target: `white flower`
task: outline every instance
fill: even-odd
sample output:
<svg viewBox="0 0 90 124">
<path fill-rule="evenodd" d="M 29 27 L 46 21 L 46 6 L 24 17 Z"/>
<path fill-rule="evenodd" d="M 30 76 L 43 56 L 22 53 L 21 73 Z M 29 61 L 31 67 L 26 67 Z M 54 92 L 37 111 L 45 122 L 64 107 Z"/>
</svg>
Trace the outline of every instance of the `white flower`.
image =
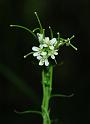
<svg viewBox="0 0 90 124">
<path fill-rule="evenodd" d="M 53 50 L 54 48 L 54 46 L 49 46 L 50 50 Z"/>
<path fill-rule="evenodd" d="M 45 37 L 43 40 L 46 45 L 48 46 L 50 43 L 49 37 Z"/>
<path fill-rule="evenodd" d="M 34 46 L 32 48 L 33 52 L 34 50 L 33 56 L 39 56 L 41 51 L 41 48 Z"/>
<path fill-rule="evenodd" d="M 57 42 L 56 38 L 52 38 L 50 41 L 50 44 L 55 46 Z"/>
<path fill-rule="evenodd" d="M 43 40 L 43 46 L 46 47 L 54 47 L 57 42 L 56 38 L 51 38 L 53 39 L 49 40 L 49 37 L 45 37 Z"/>
<path fill-rule="evenodd" d="M 55 55 L 58 55 L 58 52 L 57 51 L 59 50 L 55 49 L 55 45 L 57 42 L 56 38 L 51 38 L 53 39 L 49 40 L 49 37 L 45 37 L 45 38 L 41 40 L 44 42 L 40 43 L 39 47 L 33 46 L 32 49 L 34 51 L 33 56 L 37 58 L 39 61 L 39 65 L 41 66 L 45 64 L 45 66 L 48 66 L 49 64 L 48 58 L 50 57 L 52 57 L 50 58 L 55 60 Z M 40 36 L 41 39 L 42 35 L 40 34 L 37 35 Z"/>
<path fill-rule="evenodd" d="M 49 64 L 48 59 L 47 55 L 48 57 L 47 52 L 44 51 L 44 49 L 42 49 L 39 47 L 33 46 L 32 49 L 34 51 L 33 56 L 37 58 L 39 61 L 39 65 L 41 66 L 45 64 L 45 66 L 48 66 Z"/>
<path fill-rule="evenodd" d="M 58 50 L 54 50 L 54 49 L 51 51 L 49 51 L 48 55 L 51 56 L 52 59 L 55 59 L 55 55 L 58 55 L 58 51 L 57 53 Z"/>
<path fill-rule="evenodd" d="M 39 47 L 33 46 L 32 49 L 34 51 L 39 51 Z"/>
<path fill-rule="evenodd" d="M 37 56 L 37 59 L 40 60 L 42 59 L 42 56 L 38 55 L 40 56 Z"/>
<path fill-rule="evenodd" d="M 39 64 L 40 66 L 44 65 L 44 60 L 42 59 L 40 59 Z"/>
<path fill-rule="evenodd" d="M 41 66 L 45 64 L 45 66 L 48 66 L 49 64 L 48 60 L 49 59 L 45 58 L 42 57 L 39 62 L 40 67 Z"/>
<path fill-rule="evenodd" d="M 48 66 L 49 64 L 48 59 L 45 59 L 45 65 Z"/>
</svg>

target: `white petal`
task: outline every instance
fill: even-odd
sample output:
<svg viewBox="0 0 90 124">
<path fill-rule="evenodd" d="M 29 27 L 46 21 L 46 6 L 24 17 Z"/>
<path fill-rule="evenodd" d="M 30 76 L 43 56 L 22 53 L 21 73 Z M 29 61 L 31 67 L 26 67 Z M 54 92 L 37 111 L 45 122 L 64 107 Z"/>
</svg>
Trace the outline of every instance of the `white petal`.
<svg viewBox="0 0 90 124">
<path fill-rule="evenodd" d="M 54 55 L 58 55 L 58 52 L 54 51 Z"/>
<path fill-rule="evenodd" d="M 37 33 L 38 38 L 40 42 L 43 40 L 43 34 L 41 34 Z"/>
<path fill-rule="evenodd" d="M 42 50 L 43 48 L 43 44 L 40 44 L 39 46 Z"/>
<path fill-rule="evenodd" d="M 48 47 L 48 45 L 47 44 L 43 44 L 43 47 Z"/>
<path fill-rule="evenodd" d="M 38 52 L 36 52 L 32 55 L 35 56 L 39 56 L 41 54 Z"/>
<path fill-rule="evenodd" d="M 39 51 L 40 48 L 35 46 L 33 46 L 32 49 L 34 51 Z"/>
<path fill-rule="evenodd" d="M 54 46 L 50 46 L 48 47 L 52 50 L 54 50 Z"/>
<path fill-rule="evenodd" d="M 52 57 L 50 58 L 55 59 L 55 56 L 53 55 L 50 56 Z"/>
<path fill-rule="evenodd" d="M 44 63 L 44 61 L 40 60 L 39 64 L 41 67 Z"/>
<path fill-rule="evenodd" d="M 42 52 L 41 55 L 44 56 L 48 53 L 46 52 Z"/>
<path fill-rule="evenodd" d="M 49 37 L 45 37 L 44 41 L 47 45 L 50 41 L 49 40 Z"/>
<path fill-rule="evenodd" d="M 45 65 L 48 66 L 49 64 L 48 59 L 45 59 Z"/>
<path fill-rule="evenodd" d="M 53 45 L 57 42 L 56 38 L 54 38 L 50 40 L 50 44 Z"/>
<path fill-rule="evenodd" d="M 43 58 L 41 56 L 37 56 L 37 59 L 40 60 Z"/>
</svg>

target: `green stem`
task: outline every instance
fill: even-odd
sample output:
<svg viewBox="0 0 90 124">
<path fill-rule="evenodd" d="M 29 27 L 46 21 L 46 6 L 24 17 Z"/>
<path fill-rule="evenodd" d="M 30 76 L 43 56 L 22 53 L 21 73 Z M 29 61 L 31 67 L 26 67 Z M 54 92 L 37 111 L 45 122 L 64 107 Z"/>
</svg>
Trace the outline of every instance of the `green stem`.
<svg viewBox="0 0 90 124">
<path fill-rule="evenodd" d="M 10 25 L 10 27 L 15 27 L 19 28 L 24 29 L 30 33 L 35 37 L 37 36 L 33 33 L 34 32 L 29 29 L 23 26 L 17 25 Z"/>
<path fill-rule="evenodd" d="M 60 94 L 55 94 L 51 95 L 51 98 L 56 97 L 64 97 L 69 98 L 74 96 L 73 92 L 72 94 L 68 95 Z"/>
<path fill-rule="evenodd" d="M 31 110 L 19 112 L 20 111 L 15 110 L 14 112 L 16 112 L 18 114 L 28 114 L 29 113 L 38 114 L 42 116 L 42 113 L 39 111 L 31 111 Z"/>
<path fill-rule="evenodd" d="M 53 32 L 50 26 L 49 27 L 51 36 L 51 40 L 53 37 Z"/>
<path fill-rule="evenodd" d="M 40 33 L 42 34 L 43 33 L 43 29 L 39 18 L 37 12 L 35 12 L 36 17 L 38 21 L 40 28 Z"/>
<path fill-rule="evenodd" d="M 44 124 L 51 124 L 50 116 L 49 115 L 49 101 L 51 96 L 52 86 L 52 75 L 53 69 L 52 65 L 48 66 L 47 68 L 43 69 L 42 74 L 42 80 L 43 94 L 42 107 L 41 105 L 42 109 L 43 123 Z"/>
<path fill-rule="evenodd" d="M 70 43 L 70 46 L 73 48 L 77 51 L 77 48 L 73 45 Z"/>
</svg>

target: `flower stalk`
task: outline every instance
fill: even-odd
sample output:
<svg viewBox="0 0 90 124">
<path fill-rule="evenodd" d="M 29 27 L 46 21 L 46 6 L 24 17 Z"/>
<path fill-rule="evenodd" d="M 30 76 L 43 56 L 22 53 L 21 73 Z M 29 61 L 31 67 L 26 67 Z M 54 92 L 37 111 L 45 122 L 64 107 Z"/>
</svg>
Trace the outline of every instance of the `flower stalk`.
<svg viewBox="0 0 90 124">
<path fill-rule="evenodd" d="M 54 66 L 50 65 L 49 66 L 44 68 L 42 71 L 42 81 L 43 95 L 42 105 L 41 105 L 43 120 L 43 124 L 51 124 L 50 116 L 49 113 L 50 115 L 49 107 L 49 103 L 51 95 L 52 89 L 52 81 L 53 67 Z"/>
</svg>

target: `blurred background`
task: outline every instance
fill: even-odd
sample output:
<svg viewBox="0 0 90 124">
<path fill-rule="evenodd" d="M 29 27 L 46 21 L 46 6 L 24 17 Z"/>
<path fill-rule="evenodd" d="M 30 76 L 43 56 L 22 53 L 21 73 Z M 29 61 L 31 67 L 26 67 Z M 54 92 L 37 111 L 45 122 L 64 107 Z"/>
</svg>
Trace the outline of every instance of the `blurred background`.
<svg viewBox="0 0 90 124">
<path fill-rule="evenodd" d="M 90 51 L 89 46 L 90 30 L 89 26 L 90 20 L 90 13 L 89 0 L 24 0 L 20 1 L 14 0 L 0 0 L 0 124 L 7 124 L 5 123 L 14 124 L 28 124 L 37 123 L 42 124 L 42 118 L 38 115 L 24 114 L 26 115 L 19 115 L 14 112 L 16 110 L 20 111 L 29 110 L 40 110 L 40 107 L 42 99 L 41 73 L 41 69 L 38 65 L 35 59 L 31 56 L 25 59 L 22 57 L 26 54 L 30 52 L 33 45 L 37 45 L 37 41 L 33 37 L 32 35 L 27 32 L 27 31 L 15 28 L 10 28 L 9 25 L 14 24 L 25 26 L 32 30 L 37 27 L 38 27 L 38 23 L 34 14 L 35 11 L 37 11 L 43 26 L 46 30 L 46 36 L 50 36 L 48 26 L 51 26 L 54 32 L 54 36 L 56 37 L 58 31 L 63 38 L 71 37 L 72 35 L 76 35 L 72 42 L 78 49 L 78 51 L 74 51 L 71 47 L 64 47 L 59 51 L 59 55 L 57 59 L 58 65 L 54 68 L 53 85 L 53 89 L 52 93 L 69 94 L 75 93 L 72 98 L 55 98 L 50 101 L 50 107 L 52 122 L 54 124 L 88 124 L 89 122 L 90 107 L 89 96 L 90 89 L 89 85 L 90 81 L 89 74 L 89 63 Z"/>
</svg>

